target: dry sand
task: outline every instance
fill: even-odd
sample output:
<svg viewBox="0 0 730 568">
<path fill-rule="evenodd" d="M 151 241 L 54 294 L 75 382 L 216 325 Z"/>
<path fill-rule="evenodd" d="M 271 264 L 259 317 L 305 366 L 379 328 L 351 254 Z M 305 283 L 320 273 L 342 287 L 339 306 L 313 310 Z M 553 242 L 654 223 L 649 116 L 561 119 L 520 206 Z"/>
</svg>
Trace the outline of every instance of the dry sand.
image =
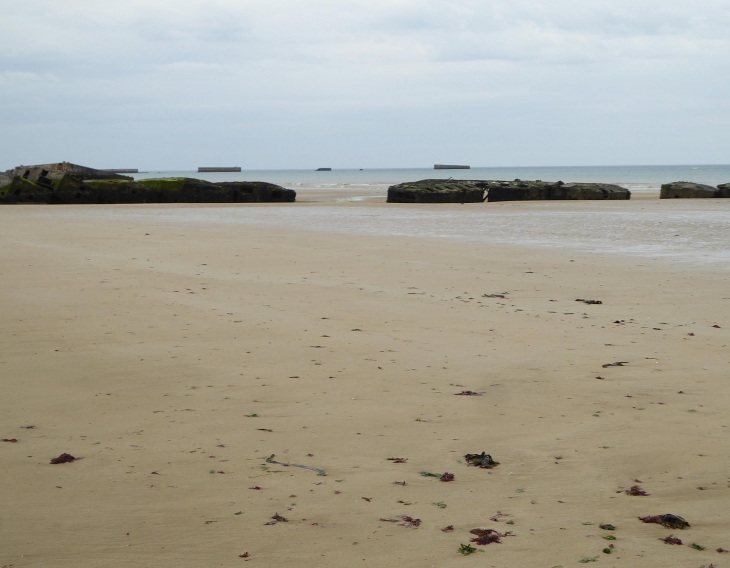
<svg viewBox="0 0 730 568">
<path fill-rule="evenodd" d="M 730 566 L 730 554 L 717 554 L 717 547 L 730 549 L 730 349 L 730 290 L 726 273 L 632 258 L 410 238 L 369 237 L 279 228 L 52 216 L 53 208 L 14 206 L 0 209 L 0 379 L 0 437 L 19 441 L 0 443 L 0 566 L 256 566 L 567 567 L 595 557 L 602 566 Z M 466 558 L 456 552 L 477 526 L 515 533 Z M 693 527 L 678 532 L 638 521 L 637 515 L 683 515 Z M 463 455 L 484 450 L 502 463 L 491 471 L 466 466 Z M 309 470 L 265 463 L 271 453 L 280 461 L 325 469 L 326 477 Z M 422 519 L 417 530 L 386 521 L 401 515 Z M 621 492 L 638 482 L 651 495 L 637 498 Z M 455 474 L 451 484 L 418 474 L 423 471 Z M 84 459 L 72 463 L 49 465 L 62 451 Z M 658 539 L 674 532 L 686 545 L 669 546 Z M 275 512 L 290 521 L 267 526 Z M 602 300 L 603 305 L 586 305 L 575 298 Z M 616 531 L 600 530 L 600 523 L 614 523 Z M 454 396 L 465 389 L 484 396 Z M 627 361 L 628 365 L 603 368 L 602 364 Z"/>
</svg>

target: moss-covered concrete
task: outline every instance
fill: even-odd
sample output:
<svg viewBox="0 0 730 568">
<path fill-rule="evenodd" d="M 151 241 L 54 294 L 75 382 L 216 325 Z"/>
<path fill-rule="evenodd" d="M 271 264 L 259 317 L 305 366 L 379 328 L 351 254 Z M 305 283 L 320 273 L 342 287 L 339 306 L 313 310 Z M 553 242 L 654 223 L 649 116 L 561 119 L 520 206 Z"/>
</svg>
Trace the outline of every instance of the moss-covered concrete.
<svg viewBox="0 0 730 568">
<path fill-rule="evenodd" d="M 487 181 L 488 202 L 532 200 L 626 200 L 630 199 L 631 191 L 616 185 L 599 183 L 571 183 L 516 180 L 512 181 Z"/>
<path fill-rule="evenodd" d="M 387 202 L 392 203 L 463 203 L 484 202 L 485 196 L 486 182 L 471 180 L 453 180 L 430 179 L 414 182 L 408 182 L 388 187 Z"/>
<path fill-rule="evenodd" d="M 388 190 L 388 203 L 461 203 L 489 201 L 540 200 L 583 200 L 630 199 L 630 191 L 616 185 L 596 183 L 570 183 L 514 180 L 510 181 L 456 180 L 424 180 L 393 185 Z"/>
<path fill-rule="evenodd" d="M 262 182 L 239 182 L 215 183 L 189 178 L 163 178 L 143 180 L 137 182 L 120 179 L 89 180 L 83 181 L 72 175 L 66 175 L 61 180 L 55 181 L 45 180 L 33 181 L 15 176 L 9 184 L 0 187 L 0 203 L 83 203 L 92 204 L 133 203 L 233 203 L 260 202 L 294 202 L 296 196 L 295 192 L 273 184 Z"/>
<path fill-rule="evenodd" d="M 730 198 L 730 184 L 722 185 L 715 187 L 708 185 L 689 182 L 675 182 L 661 185 L 660 199 L 687 198 Z"/>
<path fill-rule="evenodd" d="M 30 181 L 16 175 L 9 184 L 0 187 L 0 203 L 48 203 L 51 197 L 53 188 L 48 186 L 39 184 L 36 182 Z"/>
</svg>

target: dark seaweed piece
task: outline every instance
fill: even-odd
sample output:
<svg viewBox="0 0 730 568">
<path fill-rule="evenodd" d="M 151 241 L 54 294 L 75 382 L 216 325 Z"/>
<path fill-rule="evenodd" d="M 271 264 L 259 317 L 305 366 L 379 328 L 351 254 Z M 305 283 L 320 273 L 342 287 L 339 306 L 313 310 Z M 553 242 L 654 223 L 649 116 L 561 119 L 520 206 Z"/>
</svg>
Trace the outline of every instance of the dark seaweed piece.
<svg viewBox="0 0 730 568">
<path fill-rule="evenodd" d="M 682 530 L 691 526 L 686 520 L 679 516 L 671 514 L 666 514 L 662 515 L 658 515 L 642 517 L 638 519 L 645 523 L 652 523 L 659 524 L 665 527 L 665 528 L 678 529 Z"/>
<path fill-rule="evenodd" d="M 251 555 L 247 552 L 246 552 L 243 554 L 239 555 L 239 558 L 249 558 L 250 556 Z"/>
<path fill-rule="evenodd" d="M 480 454 L 466 454 L 464 457 L 469 465 L 487 469 L 491 469 L 500 464 L 497 462 L 488 454 L 483 452 Z"/>
<path fill-rule="evenodd" d="M 273 430 L 271 429 L 263 428 L 259 428 L 256 430 L 260 431 L 269 432 L 273 432 Z"/>
<path fill-rule="evenodd" d="M 262 488 L 258 486 L 252 486 L 254 487 L 249 487 L 249 489 L 254 490 L 262 490 Z"/>
<path fill-rule="evenodd" d="M 11 443 L 17 443 L 18 441 L 18 440 L 14 438 L 12 439 L 2 439 L 2 442 Z"/>
<path fill-rule="evenodd" d="M 451 473 L 446 472 L 440 477 L 440 481 L 445 482 L 451 482 L 455 480 L 455 475 Z"/>
<path fill-rule="evenodd" d="M 406 463 L 408 459 L 409 458 L 387 458 L 387 461 L 390 461 L 394 463 Z"/>
<path fill-rule="evenodd" d="M 597 300 L 596 300 L 576 299 L 575 301 L 578 302 L 582 302 L 589 305 L 601 305 L 603 301 Z"/>
<path fill-rule="evenodd" d="M 400 481 L 395 481 L 394 484 L 402 486 L 406 486 L 406 481 L 398 482 Z"/>
<path fill-rule="evenodd" d="M 68 453 L 64 453 L 59 456 L 55 458 L 50 461 L 51 464 L 59 464 L 70 463 L 75 461 L 80 458 L 76 458 Z"/>
<path fill-rule="evenodd" d="M 700 550 L 701 551 L 706 549 L 706 547 L 698 544 L 697 543 L 693 543 L 690 545 L 690 548 L 692 548 L 696 550 Z"/>
<path fill-rule="evenodd" d="M 287 467 L 294 467 L 306 469 L 316 472 L 320 476 L 326 476 L 325 470 L 308 466 L 291 463 L 281 462 L 275 461 L 272 459 L 276 456 L 272 453 L 265 461 L 269 463 L 280 465 Z"/>
<path fill-rule="evenodd" d="M 368 502 L 371 502 L 372 500 L 372 498 L 364 497 L 360 497 L 364 500 Z"/>
<path fill-rule="evenodd" d="M 506 295 L 502 294 L 483 294 L 482 297 L 489 298 L 497 298 L 504 299 Z"/>
<path fill-rule="evenodd" d="M 666 528 L 670 528 L 683 530 L 691 526 L 686 520 L 679 516 L 671 514 L 665 514 L 660 517 L 662 517 L 661 524 Z"/>
<path fill-rule="evenodd" d="M 494 522 L 499 522 L 500 519 L 505 517 L 509 517 L 511 515 L 503 513 L 499 510 L 494 516 L 489 519 L 493 521 Z"/>
<path fill-rule="evenodd" d="M 683 544 L 681 540 L 682 539 L 677 538 L 672 535 L 662 538 L 658 539 L 668 544 L 673 545 L 681 545 Z"/>
<path fill-rule="evenodd" d="M 21 426 L 22 429 L 36 429 L 36 426 L 34 425 L 30 425 L 26 426 Z"/>
<path fill-rule="evenodd" d="M 626 365 L 624 364 L 629 364 L 629 362 L 624 361 L 620 361 L 618 362 L 603 364 L 602 366 L 603 368 L 614 367 L 620 367 Z"/>
<path fill-rule="evenodd" d="M 403 523 L 400 523 L 400 526 L 410 527 L 417 528 L 423 522 L 419 519 L 415 518 L 405 515 L 398 517 L 403 520 Z"/>
<path fill-rule="evenodd" d="M 719 553 L 726 553 L 730 552 L 730 551 L 727 550 L 722 548 L 719 548 L 715 550 Z"/>
<path fill-rule="evenodd" d="M 442 532 L 453 532 L 454 530 L 454 526 L 452 525 L 450 525 L 441 529 Z"/>
<path fill-rule="evenodd" d="M 275 515 L 271 518 L 275 521 L 280 522 L 290 522 L 284 517 L 277 514 L 279 513 L 275 513 Z"/>
<path fill-rule="evenodd" d="M 469 390 L 466 390 L 459 393 L 455 393 L 456 396 L 483 396 L 483 393 L 481 393 Z"/>
<path fill-rule="evenodd" d="M 501 543 L 501 537 L 506 535 L 502 535 L 495 530 L 491 529 L 483 529 L 477 528 L 470 531 L 471 534 L 475 535 L 475 538 L 472 538 L 470 541 L 482 546 L 487 545 L 491 543 Z"/>
<path fill-rule="evenodd" d="M 400 522 L 396 519 L 392 519 L 380 518 L 379 520 L 383 522 L 387 522 L 394 523 Z"/>
<path fill-rule="evenodd" d="M 644 491 L 639 485 L 634 485 L 629 489 L 624 492 L 628 495 L 637 496 L 648 496 L 649 494 Z"/>
<path fill-rule="evenodd" d="M 421 476 L 428 477 L 441 478 L 442 476 L 442 474 L 432 473 L 433 472 L 421 471 L 423 472 L 419 472 Z"/>
<path fill-rule="evenodd" d="M 609 530 L 611 531 L 616 530 L 616 527 L 613 525 L 609 523 L 610 524 L 600 524 L 599 527 L 604 530 Z"/>
</svg>

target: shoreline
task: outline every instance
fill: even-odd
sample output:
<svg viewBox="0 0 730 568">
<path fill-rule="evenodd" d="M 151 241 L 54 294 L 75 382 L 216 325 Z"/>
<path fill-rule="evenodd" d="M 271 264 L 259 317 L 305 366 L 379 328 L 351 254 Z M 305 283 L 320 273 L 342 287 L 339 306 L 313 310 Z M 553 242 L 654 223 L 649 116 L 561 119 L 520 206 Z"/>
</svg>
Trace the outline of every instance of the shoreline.
<svg viewBox="0 0 730 568">
<path fill-rule="evenodd" d="M 727 249 L 725 236 L 730 228 L 730 200 L 684 199 L 680 200 L 639 199 L 632 201 L 525 201 L 461 204 L 386 204 L 384 198 L 350 200 L 346 191 L 311 195 L 296 204 L 159 204 L 59 206 L 25 206 L 27 214 L 50 219 L 64 219 L 155 222 L 181 225 L 220 224 L 232 227 L 254 225 L 269 229 L 281 227 L 334 234 L 392 237 L 398 236 L 462 242 L 482 242 L 491 246 L 514 245 L 549 251 L 564 248 L 578 252 L 593 252 L 695 266 L 726 271 L 730 268 L 730 253 Z"/>
</svg>

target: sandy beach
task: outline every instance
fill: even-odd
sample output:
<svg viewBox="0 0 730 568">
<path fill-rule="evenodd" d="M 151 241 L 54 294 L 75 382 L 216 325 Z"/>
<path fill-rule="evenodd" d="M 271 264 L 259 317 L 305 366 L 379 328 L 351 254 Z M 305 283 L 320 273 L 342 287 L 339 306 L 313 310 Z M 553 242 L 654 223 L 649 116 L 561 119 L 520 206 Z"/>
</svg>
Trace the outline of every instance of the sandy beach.
<svg viewBox="0 0 730 568">
<path fill-rule="evenodd" d="M 730 566 L 730 525 L 730 292 L 727 269 L 632 256 L 408 236 L 366 235 L 296 226 L 191 222 L 133 214 L 153 206 L 8 206 L 0 210 L 0 378 L 0 438 L 18 442 L 0 442 L 0 566 L 251 566 L 566 567 L 595 560 L 601 566 Z M 506 536 L 465 558 L 457 552 L 475 527 L 494 529 Z M 335 216 L 339 207 L 367 211 L 369 202 L 339 203 L 336 195 L 322 193 L 279 209 L 310 208 L 325 199 Z M 667 513 L 683 516 L 692 528 L 674 531 L 636 518 Z M 463 455 L 485 451 L 500 463 L 490 470 L 467 466 Z M 50 460 L 66 452 L 81 460 L 52 466 Z M 682 547 L 660 541 L 670 533 L 683 540 Z M 403 526 L 402 515 L 421 520 L 418 528 Z M 455 474 L 449 483 L 420 473 Z M 471 213 L 489 205 L 474 203 L 458 209 Z M 326 471 L 266 463 L 271 459 Z M 164 206 L 171 211 L 195 211 L 195 206 Z M 582 204 L 583 210 L 600 211 L 602 203 Z M 638 484 L 648 496 L 625 494 Z M 649 197 L 620 206 L 641 208 Z M 418 211 L 444 211 L 437 206 L 421 206 Z"/>
</svg>

